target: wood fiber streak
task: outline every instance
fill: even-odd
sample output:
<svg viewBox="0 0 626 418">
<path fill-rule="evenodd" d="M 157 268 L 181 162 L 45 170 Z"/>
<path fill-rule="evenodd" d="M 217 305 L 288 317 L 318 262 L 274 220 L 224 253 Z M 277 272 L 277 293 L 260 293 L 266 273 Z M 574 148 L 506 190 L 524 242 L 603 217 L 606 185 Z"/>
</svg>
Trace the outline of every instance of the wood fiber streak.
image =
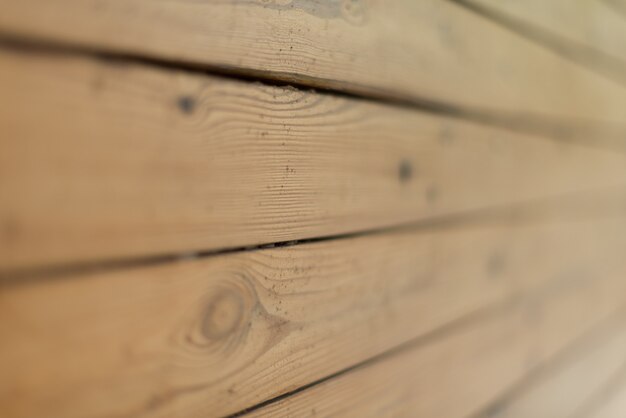
<svg viewBox="0 0 626 418">
<path fill-rule="evenodd" d="M 458 418 L 472 416 L 473 412 L 482 408 L 544 361 L 549 361 L 556 354 L 623 308 L 626 285 L 623 279 L 623 265 L 608 267 L 604 265 L 589 275 L 583 274 L 545 285 L 535 293 L 505 304 L 502 310 L 488 319 L 415 348 L 363 367 L 322 383 L 253 412 L 250 417 L 276 417 L 311 416 L 330 417 L 435 417 Z M 540 413 L 524 417 L 559 417 L 539 408 Z M 498 416 L 497 407 L 493 411 L 487 416 Z M 526 269 L 527 279 L 532 273 Z"/>
<path fill-rule="evenodd" d="M 403 366 L 384 367 L 404 390 L 381 378 L 381 387 L 368 378 L 353 386 L 374 385 L 353 396 L 340 389 L 326 401 L 311 394 L 293 397 L 287 404 L 319 402 L 322 408 L 369 406 L 380 395 L 380 404 L 417 407 L 409 398 L 395 398 L 412 390 L 420 407 L 448 404 L 454 387 L 444 390 L 452 376 L 463 377 L 454 383 L 475 382 L 451 404 L 466 412 L 483 404 L 539 359 L 543 358 L 623 301 L 624 280 L 607 280 L 623 270 L 622 250 L 626 224 L 622 218 L 609 221 L 563 222 L 536 225 L 519 223 L 435 229 L 429 232 L 402 232 L 252 251 L 145 267 L 0 286 L 0 404 L 6 417 L 92 417 L 107 416 L 196 417 L 221 416 L 235 412 L 311 383 L 459 320 L 496 306 L 514 304 L 513 313 L 493 313 L 497 317 L 441 342 L 424 341 L 429 356 L 418 355 Z M 466 373 L 468 362 L 472 363 L 471 373 L 484 373 L 484 378 L 473 380 Z M 362 372 L 347 377 L 352 383 Z"/>
<path fill-rule="evenodd" d="M 379 228 L 498 205 L 624 184 L 626 179 L 626 155 L 541 138 L 367 102 L 289 88 L 239 82 L 134 64 L 2 50 L 0 54 L 0 232 L 0 271 L 30 267 L 177 254 L 334 235 Z"/>
<path fill-rule="evenodd" d="M 81 0 L 1 0 L 0 31 L 10 37 L 66 43 L 84 48 L 136 55 L 220 70 L 378 96 L 442 103 L 499 113 L 530 114 L 557 117 L 626 123 L 626 96 L 624 88 L 536 44 L 489 20 L 450 1 L 434 0 L 388 2 L 376 0 L 231 0 L 227 1 Z"/>
</svg>

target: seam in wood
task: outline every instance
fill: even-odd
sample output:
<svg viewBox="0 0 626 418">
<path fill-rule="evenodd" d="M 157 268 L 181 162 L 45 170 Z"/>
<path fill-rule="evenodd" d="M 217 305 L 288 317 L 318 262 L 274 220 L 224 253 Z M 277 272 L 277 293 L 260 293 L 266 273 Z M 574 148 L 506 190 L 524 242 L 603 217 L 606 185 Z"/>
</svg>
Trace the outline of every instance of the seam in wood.
<svg viewBox="0 0 626 418">
<path fill-rule="evenodd" d="M 272 86 L 289 87 L 357 100 L 363 100 L 476 123 L 522 133 L 530 134 L 592 147 L 607 149 L 626 154 L 626 144 L 623 139 L 626 135 L 626 124 L 620 123 L 600 122 L 589 119 L 569 118 L 523 112 L 499 112 L 477 108 L 469 108 L 424 97 L 408 96 L 401 96 L 375 88 L 347 82 L 308 76 L 292 73 L 242 68 L 225 65 L 215 65 L 196 63 L 188 61 L 174 61 L 158 57 L 105 49 L 100 49 L 30 37 L 21 37 L 0 31 L 0 47 L 15 52 L 59 55 L 64 56 L 85 56 L 113 63 L 134 63 L 174 71 L 183 71 L 208 76 L 227 78 L 249 83 L 254 82 Z"/>
<path fill-rule="evenodd" d="M 576 359 L 582 355 L 588 350 L 596 347 L 603 342 L 602 337 L 612 332 L 615 326 L 616 322 L 621 323 L 625 319 L 626 313 L 626 304 L 621 309 L 599 324 L 553 355 L 539 363 L 536 367 L 511 386 L 505 389 L 502 394 L 498 396 L 487 405 L 474 413 L 470 414 L 467 418 L 487 418 L 493 415 L 492 411 L 499 410 L 533 386 L 533 384 L 568 362 Z M 619 370 L 616 374 L 620 374 L 625 371 L 621 366 Z"/>
<path fill-rule="evenodd" d="M 626 86 L 626 62 L 609 54 L 571 39 L 565 38 L 555 33 L 530 22 L 516 18 L 505 13 L 495 10 L 490 7 L 477 4 L 471 0 L 447 0 L 489 20 L 512 32 L 517 34 L 550 51 L 574 63 L 623 86 Z"/>
<path fill-rule="evenodd" d="M 590 399 L 581 406 L 580 410 L 571 418 L 586 418 L 591 416 L 613 395 L 622 388 L 622 385 L 626 384 L 626 361 L 620 368 L 611 375 L 597 391 L 593 393 Z"/>
<path fill-rule="evenodd" d="M 382 227 L 361 230 L 352 232 L 293 240 L 264 243 L 256 245 L 172 254 L 166 254 L 128 259 L 115 259 L 32 268 L 21 268 L 14 270 L 0 270 L 0 287 L 8 285 L 21 285 L 44 279 L 68 279 L 86 274 L 156 265 L 235 253 L 254 251 L 278 247 L 285 247 L 320 242 L 356 238 L 366 236 L 412 231 L 418 232 L 452 228 L 470 227 L 493 223 L 522 223 L 547 222 L 555 220 L 568 220 L 599 219 L 616 216 L 621 217 L 626 216 L 626 185 L 570 193 L 460 212 L 445 214 L 421 220 Z M 579 206 L 590 203 L 590 206 L 581 212 L 565 212 L 559 209 Z"/>
<path fill-rule="evenodd" d="M 623 19 L 626 20 L 626 4 L 620 3 L 619 1 L 613 0 L 601 0 L 604 4 L 610 8 L 619 16 Z"/>
<path fill-rule="evenodd" d="M 353 365 L 280 395 L 251 406 L 235 413 L 228 415 L 223 418 L 233 418 L 240 417 L 263 408 L 324 383 L 357 370 L 368 367 L 386 360 L 397 355 L 423 346 L 439 338 L 443 338 L 447 335 L 451 335 L 460 330 L 475 323 L 477 323 L 496 314 L 501 311 L 505 311 L 511 308 L 519 299 L 512 296 L 496 304 L 478 309 L 462 317 L 447 323 L 425 334 L 419 336 Z"/>
<path fill-rule="evenodd" d="M 469 327 L 500 314 L 517 309 L 525 300 L 540 298 L 544 295 L 559 289 L 563 284 L 563 280 L 556 280 L 528 293 L 522 291 L 516 292 L 493 304 L 479 308 L 459 318 L 453 320 L 435 329 L 382 352 L 365 360 L 327 376 L 275 397 L 251 406 L 233 414 L 228 415 L 223 418 L 237 418 L 258 410 L 329 381 L 360 369 L 369 367 L 405 352 L 418 349 Z M 587 338 L 595 333 L 607 323 L 616 317 L 626 314 L 625 306 L 607 320 L 589 330 L 581 337 L 577 338 L 574 344 L 578 341 Z M 544 363 L 550 363 L 551 359 L 547 359 Z"/>
</svg>

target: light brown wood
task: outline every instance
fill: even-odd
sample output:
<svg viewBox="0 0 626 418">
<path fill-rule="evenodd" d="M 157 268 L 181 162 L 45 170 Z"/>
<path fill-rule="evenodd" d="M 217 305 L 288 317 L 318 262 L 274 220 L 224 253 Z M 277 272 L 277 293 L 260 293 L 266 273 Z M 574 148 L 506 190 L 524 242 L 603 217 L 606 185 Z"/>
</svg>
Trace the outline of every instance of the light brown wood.
<svg viewBox="0 0 626 418">
<path fill-rule="evenodd" d="M 622 68 L 626 70 L 626 50 L 624 46 L 626 42 L 626 3 L 622 0 L 599 0 L 579 1 L 557 0 L 546 1 L 538 0 L 514 1 L 482 0 L 462 0 L 465 2 L 485 7 L 502 15 L 527 24 L 530 31 L 534 28 L 549 35 L 555 35 L 562 41 L 569 41 L 572 48 L 582 47 L 597 50 L 617 60 L 613 64 L 621 64 Z M 589 65 L 603 65 L 600 61 Z M 579 49 L 580 53 L 586 51 Z"/>
<path fill-rule="evenodd" d="M 585 417 L 590 404 L 594 404 L 611 383 L 614 378 L 622 369 L 626 369 L 626 316 L 619 316 L 599 332 L 589 336 L 589 338 L 562 358 L 558 357 L 550 363 L 536 376 L 523 383 L 523 387 L 516 389 L 509 395 L 486 408 L 486 412 L 478 416 L 486 418 L 518 418 L 535 417 L 574 418 Z M 600 400 L 601 404 L 606 402 Z"/>
<path fill-rule="evenodd" d="M 6 36 L 66 43 L 90 49 L 100 49 L 156 58 L 265 77 L 386 97 L 440 102 L 503 114 L 514 113 L 615 122 L 623 125 L 626 121 L 626 96 L 624 87 L 575 64 L 491 21 L 448 1 L 434 0 L 385 2 L 378 0 L 335 0 L 331 1 L 291 0 L 165 1 L 143 0 L 1 0 L 0 30 Z"/>
<path fill-rule="evenodd" d="M 516 300 L 525 302 L 524 332 L 501 334 L 519 319 L 518 313 L 497 319 L 494 331 L 480 346 L 486 349 L 494 342 L 490 358 L 502 351 L 511 363 L 489 382 L 503 388 L 519 370 L 516 354 L 528 354 L 526 342 L 532 340 L 541 357 L 623 301 L 623 248 L 626 225 L 623 219 L 561 223 L 550 224 L 490 223 L 394 233 L 260 250 L 41 281 L 5 283 L 0 290 L 0 404 L 7 417 L 175 416 L 224 416 L 324 377 L 449 324 Z M 461 331 L 446 347 L 471 354 Z M 539 292 L 543 297 L 527 300 L 525 295 Z M 436 342 L 431 350 L 446 358 Z M 451 362 L 445 373 L 454 373 L 457 365 Z M 619 273 L 619 280 L 602 280 Z M 495 344 L 500 337 L 505 347 Z M 398 383 L 407 376 L 400 373 Z"/>
<path fill-rule="evenodd" d="M 623 370 L 621 376 L 617 376 L 621 379 L 614 382 L 618 387 L 607 388 L 609 393 L 601 400 L 603 402 L 597 406 L 597 408 L 585 417 L 592 418 L 623 418 L 626 413 L 626 370 Z"/>
<path fill-rule="evenodd" d="M 254 411 L 250 416 L 292 417 L 297 416 L 342 417 L 437 417 L 456 418 L 467 417 L 488 403 L 534 368 L 536 364 L 547 360 L 624 307 L 626 285 L 621 268 L 613 271 L 596 271 L 588 275 L 582 274 L 575 279 L 549 285 L 529 297 L 506 305 L 487 319 L 453 332 L 448 332 L 426 344 L 418 344 L 413 348 L 356 369 Z M 554 417 L 542 413 L 532 417 Z"/>
<path fill-rule="evenodd" d="M 322 94 L 234 81 L 133 64 L 9 51 L 0 51 L 0 225 L 0 270 L 68 263 L 178 254 L 340 234 L 428 219 L 437 216 L 626 183 L 626 155 L 600 149 L 594 149 L 396 108 Z"/>
</svg>

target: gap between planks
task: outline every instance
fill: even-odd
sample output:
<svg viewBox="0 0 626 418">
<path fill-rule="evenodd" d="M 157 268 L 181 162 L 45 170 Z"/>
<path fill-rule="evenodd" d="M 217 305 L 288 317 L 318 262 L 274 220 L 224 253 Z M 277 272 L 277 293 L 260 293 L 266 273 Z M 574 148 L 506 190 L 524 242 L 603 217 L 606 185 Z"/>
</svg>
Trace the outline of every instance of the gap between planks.
<svg viewBox="0 0 626 418">
<path fill-rule="evenodd" d="M 467 228 L 490 224 L 507 223 L 537 223 L 567 220 L 571 221 L 609 218 L 626 216 L 626 185 L 622 187 L 611 187 L 578 193 L 571 193 L 509 204 L 483 208 L 384 227 L 367 229 L 346 233 L 294 240 L 271 242 L 256 245 L 146 257 L 122 258 L 80 263 L 68 263 L 63 265 L 0 270 L 0 289 L 4 286 L 25 285 L 42 280 L 67 280 L 87 274 L 109 272 L 141 267 L 159 265 L 196 259 L 215 257 L 233 253 L 251 252 L 269 248 L 288 247 L 320 242 L 342 240 L 400 232 L 443 230 L 453 228 Z"/>
<path fill-rule="evenodd" d="M 619 253 L 624 224 L 622 220 L 579 224 L 494 226 L 469 230 L 434 231 L 427 235 L 406 233 L 390 236 L 360 238 L 349 242 L 312 243 L 306 248 L 282 248 L 205 260 L 91 276 L 79 282 L 48 282 L 0 291 L 5 320 L 0 322 L 0 334 L 12 344 L 3 345 L 3 364 L 12 380 L 3 381 L 8 405 L 28 416 L 27 411 L 56 404 L 60 416 L 84 416 L 112 411 L 163 416 L 173 411 L 200 411 L 208 405 L 214 407 L 214 415 L 225 415 L 322 378 L 478 310 L 507 300 L 529 315 L 553 299 L 563 300 L 556 316 L 575 328 L 584 326 L 622 301 L 622 280 L 603 280 L 604 275 L 621 271 L 624 262 Z M 211 309 L 230 288 L 231 302 L 241 301 L 241 315 L 221 318 Z M 523 326 L 543 328 L 537 317 L 523 315 Z M 572 309 L 583 297 L 590 305 L 588 310 Z M 32 399 L 11 397 L 11 387 L 16 393 L 29 394 Z M 111 404 L 105 399 L 119 393 L 119 403 Z M 318 356 L 326 350 L 335 354 L 327 358 Z M 47 381 L 56 383 L 49 391 L 36 389 L 50 386 Z M 570 312 L 580 317 L 572 323 Z"/>
<path fill-rule="evenodd" d="M 369 367 L 398 355 L 421 347 L 485 320 L 508 311 L 514 298 L 510 298 L 490 306 L 485 307 L 449 323 L 428 333 L 415 338 L 347 368 L 283 394 L 251 406 L 235 413 L 226 416 L 223 418 L 235 418 L 242 417 L 322 384 L 360 369 Z M 586 332 L 554 355 L 542 361 L 522 379 L 523 383 L 514 385 L 504 396 L 499 397 L 480 413 L 472 414 L 469 418 L 486 418 L 494 416 L 490 411 L 497 409 L 499 405 L 516 396 L 517 392 L 547 370 L 559 365 L 563 357 L 568 357 L 572 354 L 579 354 L 581 344 L 587 348 L 589 340 L 606 334 L 608 328 L 613 329 L 616 321 L 625 320 L 626 306 L 611 317 Z M 619 373 L 620 378 L 624 378 L 625 373 Z M 610 381 L 616 383 L 617 378 Z M 613 394 L 613 390 L 606 397 Z M 597 407 L 597 402 L 592 404 Z"/>
<path fill-rule="evenodd" d="M 7 134 L 0 140 L 2 167 L 0 193 L 6 203 L 0 210 L 0 258 L 3 270 L 100 261 L 177 255 L 350 233 L 529 200 L 611 186 L 624 186 L 625 154 L 569 144 L 367 102 L 158 69 L 136 64 L 115 65 L 81 57 L 55 59 L 35 54 L 13 54 L 2 51 L 2 78 L 5 91 L 0 105 Z M 589 145 L 599 138 L 590 136 Z"/>
<path fill-rule="evenodd" d="M 474 334 L 478 330 L 491 327 L 490 323 L 509 322 L 508 317 L 517 315 L 521 305 L 525 306 L 526 302 L 514 300 L 500 312 L 495 313 L 477 324 L 472 324 L 451 335 L 443 335 L 426 345 L 399 353 L 380 364 L 373 364 L 312 387 L 309 392 L 294 395 L 253 411 L 253 416 L 289 416 L 314 409 L 321 414 L 347 415 L 351 407 L 359 408 L 362 413 L 374 408 L 370 416 L 433 416 L 462 417 L 488 403 L 501 392 L 502 387 L 512 385 L 539 365 L 549 360 L 585 335 L 616 315 L 623 315 L 624 301 L 617 293 L 610 297 L 602 296 L 594 302 L 596 307 L 582 310 L 575 307 L 592 294 L 575 287 L 568 290 L 567 286 L 557 291 L 545 289 L 544 295 L 531 294 L 526 296 L 531 302 L 533 315 L 545 318 L 545 324 L 536 318 L 526 325 L 529 329 L 510 324 L 483 341 Z M 517 345 L 532 347 L 525 355 L 537 350 L 535 359 L 524 365 L 516 364 L 524 359 L 524 350 Z M 621 292 L 620 276 L 612 274 L 611 287 L 602 292 Z M 387 370 L 391 366 L 404 377 L 395 382 Z M 376 395 L 391 389 L 388 385 L 394 386 L 393 394 L 385 392 L 385 399 L 379 400 Z M 396 411 L 393 406 L 400 399 L 405 399 L 410 405 L 400 405 Z M 458 335 L 473 335 L 478 342 L 468 340 Z M 451 393 L 458 397 L 455 403 L 448 403 Z M 606 302 L 612 307 L 608 309 L 598 307 Z M 378 381 L 386 378 L 390 380 L 387 385 Z M 492 354 L 485 354 L 485 350 L 492 350 Z M 585 322 L 587 326 L 580 326 L 579 322 Z M 521 337 L 526 331 L 530 335 Z M 564 339 L 559 334 L 568 335 Z M 348 404 L 341 403 L 344 398 Z"/>
<path fill-rule="evenodd" d="M 251 406 L 235 413 L 226 416 L 223 418 L 234 418 L 243 416 L 266 407 L 297 394 L 357 370 L 382 362 L 399 354 L 416 349 L 440 338 L 445 338 L 445 336 L 452 335 L 460 330 L 510 309 L 510 303 L 516 298 L 512 297 L 503 300 L 493 305 L 480 308 L 475 311 L 445 324 L 429 332 L 407 341 L 397 346 L 393 347 L 367 359 L 350 366 L 339 371 L 280 395 Z"/>
<path fill-rule="evenodd" d="M 595 48 L 564 37 L 558 34 L 531 22 L 525 21 L 489 6 L 481 4 L 479 0 L 448 0 L 505 28 L 569 60 L 573 63 L 586 68 L 612 81 L 626 86 L 626 63 L 622 60 Z"/>
<path fill-rule="evenodd" d="M 623 347 L 625 339 L 624 323 L 626 322 L 626 308 L 622 310 L 559 352 L 539 364 L 537 368 L 506 389 L 488 405 L 475 413 L 470 418 L 513 418 L 538 415 L 537 408 L 541 408 L 542 413 L 547 415 L 549 410 L 551 418 L 562 418 L 585 417 L 591 405 L 596 405 L 598 399 L 602 397 L 606 387 L 612 387 L 616 376 L 620 376 L 626 363 L 617 355 Z M 598 357 L 608 357 L 608 364 L 601 365 L 600 370 L 585 376 L 584 382 L 580 378 L 585 370 L 585 366 L 596 368 Z M 572 402 L 561 402 L 566 393 L 576 397 Z M 551 398 L 547 405 L 540 399 Z M 561 388 L 566 385 L 567 389 Z"/>
<path fill-rule="evenodd" d="M 226 78 L 249 83 L 260 83 L 270 86 L 291 87 L 304 91 L 313 91 L 328 95 L 383 104 L 389 106 L 414 110 L 419 112 L 458 119 L 526 134 L 537 135 L 583 145 L 610 149 L 619 152 L 626 153 L 623 138 L 626 133 L 626 124 L 609 121 L 601 122 L 579 118 L 552 116 L 519 112 L 500 111 L 463 106 L 429 97 L 402 96 L 373 87 L 342 81 L 282 72 L 213 64 L 200 64 L 189 61 L 173 60 L 161 56 L 117 51 L 106 47 L 98 48 L 63 42 L 25 36 L 18 36 L 0 31 L 0 47 L 15 52 L 89 57 L 105 61 L 123 63 L 135 63 L 168 70 L 180 70 L 201 75 Z M 589 136 L 594 136 L 594 141 L 588 142 Z"/>
<path fill-rule="evenodd" d="M 113 2 L 63 0 L 54 7 L 44 0 L 26 0 L 18 4 L 8 1 L 0 25 L 5 33 L 35 39 L 53 39 L 58 42 L 148 56 L 160 56 L 175 62 L 192 62 L 217 66 L 230 71 L 234 68 L 251 68 L 287 81 L 328 84 L 348 90 L 361 89 L 365 92 L 383 90 L 398 96 L 437 97 L 446 102 L 464 103 L 464 106 L 566 116 L 585 119 L 610 120 L 620 125 L 624 122 L 620 85 L 576 64 L 453 2 L 432 0 L 417 3 L 405 0 L 392 4 L 362 1 L 321 3 L 317 2 L 271 2 L 241 1 L 210 3 L 187 2 L 166 5 L 143 0 L 137 0 L 130 6 Z M 58 12 L 61 5 L 74 11 L 72 15 Z"/>
</svg>

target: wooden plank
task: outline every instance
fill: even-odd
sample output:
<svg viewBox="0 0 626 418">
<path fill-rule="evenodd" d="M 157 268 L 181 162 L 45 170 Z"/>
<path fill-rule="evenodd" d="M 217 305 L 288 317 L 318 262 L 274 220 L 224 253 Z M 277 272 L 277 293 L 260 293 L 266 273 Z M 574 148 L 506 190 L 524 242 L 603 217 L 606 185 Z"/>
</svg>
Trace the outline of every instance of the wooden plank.
<svg viewBox="0 0 626 418">
<path fill-rule="evenodd" d="M 623 418 L 626 413 L 626 373 L 622 373 L 620 380 L 616 382 L 616 387 L 609 388 L 609 394 L 597 408 L 585 417 L 592 418 Z"/>
<path fill-rule="evenodd" d="M 626 318 L 622 315 L 603 329 L 601 333 L 595 333 L 579 347 L 576 348 L 563 359 L 557 357 L 555 365 L 548 364 L 543 372 L 523 383 L 523 388 L 515 390 L 503 399 L 496 400 L 494 404 L 487 407 L 484 413 L 478 416 L 494 418 L 535 417 L 543 416 L 555 418 L 579 417 L 588 416 L 584 413 L 590 403 L 595 403 L 597 396 L 606 390 L 605 386 L 610 383 L 622 368 L 626 368 Z"/>
<path fill-rule="evenodd" d="M 260 0 L 199 1 L 103 0 L 1 0 L 0 30 L 5 36 L 66 43 L 88 49 L 100 49 L 264 77 L 403 100 L 434 102 L 504 114 L 516 114 L 615 122 L 622 127 L 626 119 L 626 97 L 623 87 L 569 61 L 450 1 L 432 0 L 402 0 L 393 2 L 354 0 L 321 2 L 313 0 L 270 1 Z"/>
<path fill-rule="evenodd" d="M 588 276 L 583 275 L 554 287 L 547 286 L 534 294 L 507 305 L 487 319 L 415 346 L 354 369 L 254 411 L 248 417 L 332 416 L 337 417 L 435 417 L 458 418 L 470 416 L 532 370 L 536 364 L 550 358 L 623 308 L 626 285 L 623 279 L 623 268 L 612 271 L 595 271 Z M 534 416 L 553 416 L 542 413 Z"/>
<path fill-rule="evenodd" d="M 4 51 L 0 55 L 0 204 L 0 270 L 8 271 L 27 267 L 194 252 L 333 235 L 418 221 L 438 216 L 606 186 L 623 185 L 626 178 L 626 155 L 553 141 L 441 117 L 329 95 L 233 81 L 132 64 Z"/>
<path fill-rule="evenodd" d="M 582 283 L 589 302 L 572 314 L 583 326 L 624 296 L 616 290 L 605 296 L 605 286 L 586 279 L 604 276 L 604 270 L 623 273 L 622 248 L 626 225 L 623 219 L 609 221 L 565 222 L 541 225 L 504 223 L 401 232 L 251 251 L 157 265 L 0 286 L 0 405 L 6 417 L 60 416 L 65 417 L 118 416 L 223 416 L 315 381 L 449 323 L 545 287 Z M 541 333 L 542 343 L 550 344 L 551 336 Z"/>
<path fill-rule="evenodd" d="M 521 2 L 515 1 L 480 0 L 460 0 L 461 2 L 481 6 L 493 11 L 507 18 L 513 18 L 520 22 L 527 24 L 527 29 L 536 31 L 535 35 L 557 36 L 556 41 L 569 41 L 571 48 L 577 48 L 581 53 L 592 54 L 591 50 L 596 50 L 614 59 L 613 64 L 621 66 L 622 70 L 626 69 L 626 51 L 623 46 L 626 42 L 626 4 L 621 0 L 602 0 L 582 1 L 554 0 L 550 1 L 530 0 Z"/>
</svg>

